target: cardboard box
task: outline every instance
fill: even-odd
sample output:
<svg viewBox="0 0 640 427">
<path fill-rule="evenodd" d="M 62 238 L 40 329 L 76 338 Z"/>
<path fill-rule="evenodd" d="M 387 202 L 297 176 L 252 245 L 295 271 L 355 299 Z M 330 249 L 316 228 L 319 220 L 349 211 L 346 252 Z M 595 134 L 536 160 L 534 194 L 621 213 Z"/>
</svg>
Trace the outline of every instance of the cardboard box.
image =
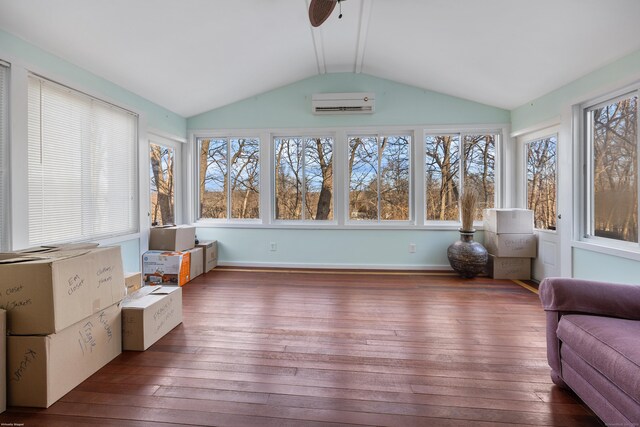
<svg viewBox="0 0 640 427">
<path fill-rule="evenodd" d="M 130 295 L 138 290 L 142 287 L 142 272 L 135 272 L 133 273 L 125 273 L 125 283 L 127 291 L 127 295 Z"/>
<path fill-rule="evenodd" d="M 488 231 L 484 231 L 484 245 L 489 253 L 499 257 L 524 257 L 535 258 L 537 249 L 537 240 L 535 234 L 498 234 Z"/>
<path fill-rule="evenodd" d="M 6 343 L 6 311 L 0 309 L 0 366 L 3 368 L 0 368 L 0 414 L 6 410 L 7 397 L 7 393 L 6 386 L 7 388 L 6 373 L 7 360 Z"/>
<path fill-rule="evenodd" d="M 123 303 L 122 310 L 123 344 L 123 350 L 144 351 L 182 322 L 182 289 L 178 287 L 162 287 L 138 299 L 131 299 Z"/>
<path fill-rule="evenodd" d="M 146 285 L 177 285 L 182 286 L 190 281 L 190 252 L 148 251 L 143 254 L 143 279 Z"/>
<path fill-rule="evenodd" d="M 48 407 L 89 377 L 114 358 L 121 353 L 121 307 L 115 304 L 69 327 L 58 333 L 44 336 L 8 336 L 8 355 L 7 376 L 8 404 L 12 406 Z"/>
<path fill-rule="evenodd" d="M 506 279 L 529 280 L 531 275 L 531 258 L 522 258 L 498 257 L 490 254 L 489 257 L 487 269 L 489 276 L 495 279 Z"/>
<path fill-rule="evenodd" d="M 120 246 L 91 248 L 76 250 L 62 250 L 34 255 L 6 254 L 0 255 L 0 308 L 7 310 L 7 329 L 10 334 L 21 335 L 45 335 L 58 332 L 91 315 L 122 300 L 126 294 Z"/>
<path fill-rule="evenodd" d="M 197 247 L 203 248 L 204 262 L 204 273 L 208 272 L 217 266 L 218 254 L 217 240 L 211 241 L 200 241 Z"/>
<path fill-rule="evenodd" d="M 533 234 L 533 211 L 525 209 L 484 209 L 483 216 L 484 230 L 499 234 Z"/>
<path fill-rule="evenodd" d="M 190 280 L 192 280 L 204 273 L 204 251 L 202 247 L 196 247 L 189 250 L 190 256 Z"/>
<path fill-rule="evenodd" d="M 185 251 L 191 249 L 195 246 L 195 227 L 185 225 L 175 226 L 157 227 L 151 228 L 150 232 L 149 247 L 150 250 L 172 251 Z"/>
</svg>

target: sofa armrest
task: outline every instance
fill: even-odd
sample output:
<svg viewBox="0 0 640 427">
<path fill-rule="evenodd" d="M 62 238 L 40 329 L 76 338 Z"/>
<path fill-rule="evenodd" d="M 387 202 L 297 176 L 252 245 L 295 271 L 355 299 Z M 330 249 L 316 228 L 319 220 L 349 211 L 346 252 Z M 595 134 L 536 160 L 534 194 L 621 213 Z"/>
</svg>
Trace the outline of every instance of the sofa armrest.
<svg viewBox="0 0 640 427">
<path fill-rule="evenodd" d="M 539 293 L 543 308 L 547 311 L 581 313 L 622 318 L 636 320 L 640 320 L 640 286 L 566 278 L 547 278 L 542 281 L 539 288 Z"/>
</svg>

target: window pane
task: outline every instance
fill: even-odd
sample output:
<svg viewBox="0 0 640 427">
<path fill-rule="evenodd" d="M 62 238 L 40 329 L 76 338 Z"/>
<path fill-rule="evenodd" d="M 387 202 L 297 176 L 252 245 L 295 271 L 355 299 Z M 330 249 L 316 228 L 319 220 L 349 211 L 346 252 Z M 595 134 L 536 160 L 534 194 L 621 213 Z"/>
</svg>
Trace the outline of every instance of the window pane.
<svg viewBox="0 0 640 427">
<path fill-rule="evenodd" d="M 307 138 L 305 142 L 305 219 L 320 220 L 333 220 L 333 215 L 333 138 Z"/>
<path fill-rule="evenodd" d="M 230 140 L 230 152 L 231 157 L 230 162 L 231 218 L 252 219 L 259 218 L 259 140 L 247 138 L 234 138 Z"/>
<path fill-rule="evenodd" d="M 349 190 L 349 217 L 353 220 L 378 220 L 378 141 L 376 137 L 354 137 L 349 139 L 349 177 L 350 181 Z"/>
<path fill-rule="evenodd" d="M 160 226 L 175 223 L 174 202 L 174 150 L 173 148 L 150 143 L 150 154 L 151 212 L 151 226 Z"/>
<path fill-rule="evenodd" d="M 8 87 L 9 67 L 0 63 L 0 250 L 5 250 L 8 248 L 7 229 L 7 218 L 8 194 L 7 187 L 8 165 L 7 153 L 8 139 Z"/>
<path fill-rule="evenodd" d="M 591 117 L 593 141 L 593 204 L 594 218 L 593 229 L 596 236 L 638 243 L 638 201 L 637 148 L 638 144 L 637 133 L 637 104 L 638 98 L 633 96 L 591 111 Z"/>
<path fill-rule="evenodd" d="M 389 136 L 381 138 L 380 157 L 380 220 L 409 220 L 409 192 L 410 136 Z"/>
<path fill-rule="evenodd" d="M 30 75 L 28 89 L 28 170 L 29 244 L 34 245 L 104 238 L 132 233 L 138 231 L 137 132 L 137 116 L 131 113 L 81 93 Z"/>
<path fill-rule="evenodd" d="M 554 135 L 553 137 L 545 138 L 527 143 L 527 208 L 534 212 L 534 227 L 538 229 L 556 230 L 556 153 L 557 139 Z"/>
<path fill-rule="evenodd" d="M 425 166 L 426 182 L 426 220 L 440 220 L 459 221 L 459 215 L 458 207 L 459 187 L 460 143 L 460 135 L 443 135 L 439 136 L 426 136 L 426 162 Z"/>
<path fill-rule="evenodd" d="M 482 209 L 494 208 L 495 192 L 495 167 L 496 135 L 466 135 L 464 138 L 464 186 L 477 192 L 478 202 L 475 218 L 475 220 L 482 220 Z"/>
<path fill-rule="evenodd" d="M 218 139 L 199 139 L 200 149 L 200 167 L 199 171 L 200 191 L 200 218 L 227 218 L 227 190 L 228 186 L 227 177 L 227 158 L 228 142 L 226 138 L 220 138 Z"/>
<path fill-rule="evenodd" d="M 299 138 L 279 138 L 275 140 L 275 192 L 276 208 L 275 215 L 276 219 L 291 220 L 302 219 L 302 204 L 303 180 L 302 171 L 303 159 L 302 140 Z"/>
</svg>

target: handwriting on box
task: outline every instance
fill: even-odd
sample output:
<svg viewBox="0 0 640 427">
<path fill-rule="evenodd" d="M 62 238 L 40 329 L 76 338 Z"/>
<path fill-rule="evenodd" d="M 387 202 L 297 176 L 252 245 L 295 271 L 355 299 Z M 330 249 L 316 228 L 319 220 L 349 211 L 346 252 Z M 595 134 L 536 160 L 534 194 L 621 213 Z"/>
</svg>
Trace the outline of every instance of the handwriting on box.
<svg viewBox="0 0 640 427">
<path fill-rule="evenodd" d="M 19 382 L 23 377 L 24 372 L 33 361 L 35 361 L 37 354 L 33 349 L 27 349 L 22 359 L 19 364 L 17 369 L 12 373 L 11 380 L 14 381 Z"/>
<path fill-rule="evenodd" d="M 173 302 L 173 298 L 169 296 L 169 300 L 161 307 L 156 310 L 153 316 L 154 320 L 156 323 L 156 332 L 160 330 L 166 322 L 169 319 L 173 316 L 174 312 Z"/>
<path fill-rule="evenodd" d="M 27 306 L 32 304 L 32 298 L 25 298 L 21 297 L 22 292 L 24 288 L 22 284 L 14 286 L 5 289 L 4 295 L 0 295 L 0 297 L 7 297 L 12 298 L 4 302 L 5 301 L 0 302 L 0 308 L 9 311 L 13 309 L 18 307 Z"/>
<path fill-rule="evenodd" d="M 96 274 L 98 278 L 98 283 L 97 287 L 99 288 L 104 284 L 112 281 L 113 277 L 112 276 L 113 267 L 111 266 L 106 266 L 108 267 L 103 267 L 97 270 Z"/>
</svg>

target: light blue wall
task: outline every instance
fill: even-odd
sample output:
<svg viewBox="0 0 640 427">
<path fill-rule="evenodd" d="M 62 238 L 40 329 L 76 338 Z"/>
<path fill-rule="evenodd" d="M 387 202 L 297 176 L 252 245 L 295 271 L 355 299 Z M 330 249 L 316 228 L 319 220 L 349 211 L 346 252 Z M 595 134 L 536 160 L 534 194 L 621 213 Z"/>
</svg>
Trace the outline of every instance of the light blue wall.
<svg viewBox="0 0 640 427">
<path fill-rule="evenodd" d="M 622 85 L 628 84 L 634 79 L 640 79 L 640 50 L 639 50 L 568 84 L 550 93 L 529 102 L 511 111 L 511 127 L 514 132 L 531 127 L 558 117 L 567 106 L 584 101 L 584 96 L 591 96 L 601 90 L 609 90 L 617 84 Z"/>
<path fill-rule="evenodd" d="M 52 54 L 42 50 L 0 29 L 0 58 L 11 62 L 12 58 L 18 58 L 28 66 L 37 67 L 38 71 L 53 79 L 57 76 L 78 85 L 79 88 L 91 90 L 127 107 L 132 108 L 144 113 L 151 128 L 181 137 L 186 137 L 186 119 L 128 91 L 113 83 L 72 64 Z"/>
<path fill-rule="evenodd" d="M 121 248 L 121 254 L 123 261 L 123 268 L 124 272 L 136 272 L 140 271 L 141 267 L 141 258 L 140 243 L 139 239 L 135 239 L 123 242 L 118 244 Z"/>
<path fill-rule="evenodd" d="M 316 76 L 292 84 L 188 119 L 187 129 L 282 128 L 306 128 L 413 125 L 488 124 L 509 124 L 510 114 L 505 110 L 363 74 L 336 73 Z M 197 234 L 200 239 L 217 239 L 220 247 L 219 259 L 222 264 L 379 268 L 449 268 L 446 252 L 449 245 L 459 238 L 458 232 L 449 230 L 354 230 L 211 228 L 197 228 Z M 377 110 L 372 115 L 313 116 L 311 109 L 311 94 L 332 92 L 375 92 Z M 416 243 L 416 253 L 408 253 L 409 243 Z M 276 242 L 278 250 L 274 252 L 269 250 L 269 242 Z"/>
<path fill-rule="evenodd" d="M 435 268 L 449 268 L 446 252 L 448 246 L 460 237 L 458 231 L 396 230 L 316 230 L 250 229 L 216 228 L 197 228 L 197 237 L 202 240 L 218 240 L 219 263 L 230 265 L 251 265 L 256 266 L 267 265 L 311 267 L 396 268 L 416 269 Z M 415 243 L 416 253 L 408 253 L 409 243 Z M 270 251 L 270 242 L 276 243 L 277 251 Z M 478 239 L 482 240 L 482 233 L 478 233 Z"/>
<path fill-rule="evenodd" d="M 580 248 L 573 248 L 573 277 L 592 280 L 608 281 L 617 283 L 640 284 L 640 262 L 629 259 L 582 249 Z"/>
<path fill-rule="evenodd" d="M 189 118 L 187 124 L 188 129 L 281 128 L 327 127 L 385 125 L 411 125 L 484 124 L 509 123 L 510 119 L 509 111 L 438 93 L 363 74 L 345 73 L 331 73 L 312 77 L 272 91 L 217 109 Z M 370 115 L 321 116 L 311 114 L 311 96 L 315 93 L 331 93 L 334 92 L 375 92 L 376 112 Z"/>
</svg>

